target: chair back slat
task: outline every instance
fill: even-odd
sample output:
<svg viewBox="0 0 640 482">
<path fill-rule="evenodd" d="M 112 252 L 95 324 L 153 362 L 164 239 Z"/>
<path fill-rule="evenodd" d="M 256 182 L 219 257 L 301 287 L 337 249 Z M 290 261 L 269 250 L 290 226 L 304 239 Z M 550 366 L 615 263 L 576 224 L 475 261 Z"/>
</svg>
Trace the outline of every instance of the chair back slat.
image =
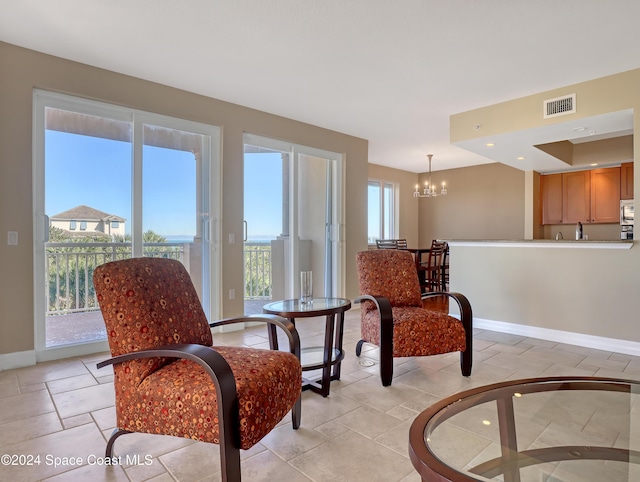
<svg viewBox="0 0 640 482">
<path fill-rule="evenodd" d="M 376 242 L 377 249 L 397 249 L 397 240 L 395 239 L 377 239 Z"/>
</svg>

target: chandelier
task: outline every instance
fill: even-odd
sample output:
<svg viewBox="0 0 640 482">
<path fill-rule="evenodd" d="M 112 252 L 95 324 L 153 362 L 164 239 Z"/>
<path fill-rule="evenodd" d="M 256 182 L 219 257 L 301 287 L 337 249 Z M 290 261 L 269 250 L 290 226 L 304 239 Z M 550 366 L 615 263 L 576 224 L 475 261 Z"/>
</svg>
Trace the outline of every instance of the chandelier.
<svg viewBox="0 0 640 482">
<path fill-rule="evenodd" d="M 444 180 L 442 183 L 442 186 L 439 193 L 437 191 L 435 185 L 432 184 L 431 179 L 431 165 L 433 154 L 428 154 L 429 168 L 429 173 L 428 180 L 422 192 L 421 193 L 419 189 L 419 185 L 416 185 L 416 188 L 413 194 L 414 198 L 425 197 L 435 197 L 441 195 L 446 195 L 447 191 Z"/>
</svg>

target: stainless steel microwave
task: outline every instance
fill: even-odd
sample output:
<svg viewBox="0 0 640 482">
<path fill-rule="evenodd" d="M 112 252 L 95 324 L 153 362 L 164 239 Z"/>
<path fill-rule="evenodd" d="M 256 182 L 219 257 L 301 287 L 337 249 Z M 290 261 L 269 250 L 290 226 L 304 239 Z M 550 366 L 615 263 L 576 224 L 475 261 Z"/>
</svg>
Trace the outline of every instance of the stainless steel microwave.
<svg viewBox="0 0 640 482">
<path fill-rule="evenodd" d="M 620 226 L 627 226 L 634 224 L 634 200 L 620 200 Z"/>
</svg>

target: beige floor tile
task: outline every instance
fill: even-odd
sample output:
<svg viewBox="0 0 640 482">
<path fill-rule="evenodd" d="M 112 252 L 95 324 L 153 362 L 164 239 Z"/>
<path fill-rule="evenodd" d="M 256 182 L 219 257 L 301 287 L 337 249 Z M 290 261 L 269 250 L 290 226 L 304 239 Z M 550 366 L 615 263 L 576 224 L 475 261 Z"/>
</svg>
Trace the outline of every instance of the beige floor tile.
<svg viewBox="0 0 640 482">
<path fill-rule="evenodd" d="M 56 413 L 54 411 L 23 419 L 17 420 L 0 425 L 0 450 L 7 450 L 10 445 L 36 438 L 51 433 L 61 431 L 63 427 Z"/>
<path fill-rule="evenodd" d="M 390 430 L 379 436 L 375 440 L 375 442 L 393 451 L 403 457 L 408 458 L 408 436 L 410 427 L 413 422 L 413 419 L 409 419 L 395 426 Z"/>
<path fill-rule="evenodd" d="M 14 374 L 14 376 L 6 376 L 0 379 L 0 398 L 4 398 L 14 396 L 20 394 L 20 389 L 17 378 Z"/>
<path fill-rule="evenodd" d="M 163 455 L 158 458 L 176 480 L 188 482 L 201 480 L 220 473 L 221 468 L 219 450 L 218 445 L 203 443 L 195 443 L 190 445 Z"/>
<path fill-rule="evenodd" d="M 112 385 L 97 385 L 78 389 L 53 395 L 53 399 L 57 409 L 61 417 L 65 418 L 105 408 L 115 404 L 115 399 L 114 390 Z"/>
<path fill-rule="evenodd" d="M 132 482 L 140 482 L 150 480 L 155 480 L 156 477 L 168 477 L 168 480 L 173 481 L 174 479 L 169 475 L 165 466 L 156 458 L 152 458 L 151 463 L 147 464 L 145 458 L 145 462 L 137 465 L 130 465 L 124 469 L 127 476 Z"/>
<path fill-rule="evenodd" d="M 78 415 L 67 418 L 62 421 L 65 429 L 67 429 L 81 425 L 93 422 L 92 416 L 88 413 Z"/>
<path fill-rule="evenodd" d="M 262 439 L 260 443 L 284 460 L 288 461 L 329 440 L 329 438 L 315 430 L 302 427 L 294 431 L 290 426 L 281 426 L 273 430 Z"/>
<path fill-rule="evenodd" d="M 343 481 L 347 480 L 351 482 L 389 482 L 398 481 L 410 473 L 413 469 L 408 459 L 356 433 L 349 431 L 319 446 L 291 461 L 290 464 L 315 481 Z M 374 461 L 384 461 L 384 463 Z"/>
<path fill-rule="evenodd" d="M 44 482 L 61 482 L 92 481 L 117 482 L 128 482 L 129 480 L 124 470 L 121 466 L 98 464 L 85 466 L 65 472 L 59 475 L 44 479 Z"/>
<path fill-rule="evenodd" d="M 11 446 L 7 453 L 26 455 L 41 456 L 39 465 L 3 466 L 2 480 L 33 481 L 44 479 L 90 464 L 91 457 L 102 457 L 104 453 L 104 440 L 100 432 L 94 424 L 87 424 L 18 443 Z"/>
<path fill-rule="evenodd" d="M 357 408 L 361 405 L 350 398 L 340 395 L 337 390 L 332 392 L 326 399 L 312 392 L 303 392 L 301 424 L 302 427 L 313 428 L 333 420 L 342 415 Z"/>
<path fill-rule="evenodd" d="M 340 395 L 351 398 L 360 404 L 363 404 L 381 411 L 385 412 L 414 398 L 421 396 L 421 392 L 404 384 L 399 381 L 388 387 L 383 387 L 378 377 L 369 377 L 340 389 Z"/>
<path fill-rule="evenodd" d="M 399 421 L 397 418 L 376 409 L 367 406 L 363 406 L 336 419 L 337 422 L 341 423 L 353 431 L 370 439 L 374 439 L 398 425 Z"/>
<path fill-rule="evenodd" d="M 303 474 L 290 464 L 288 464 L 270 451 L 265 451 L 255 456 L 243 461 L 241 469 L 243 482 L 271 482 L 275 481 L 298 482 L 309 482 L 313 480 Z"/>
<path fill-rule="evenodd" d="M 102 431 L 116 427 L 116 417 L 115 406 L 113 406 L 91 412 L 91 415 L 99 427 Z"/>
<path fill-rule="evenodd" d="M 85 375 L 80 375 L 62 379 L 49 381 L 46 384 L 51 394 L 55 394 L 87 387 L 99 384 L 91 374 L 83 374 Z"/>
<path fill-rule="evenodd" d="M 86 367 L 79 359 L 72 359 L 55 362 L 38 364 L 34 366 L 19 369 L 16 371 L 20 386 L 25 386 L 81 375 L 89 373 Z"/>
<path fill-rule="evenodd" d="M 0 398 L 0 425 L 5 423 L 29 418 L 38 415 L 54 411 L 55 407 L 48 392 L 44 390 L 36 391 L 37 392 L 15 395 L 10 397 Z"/>
</svg>

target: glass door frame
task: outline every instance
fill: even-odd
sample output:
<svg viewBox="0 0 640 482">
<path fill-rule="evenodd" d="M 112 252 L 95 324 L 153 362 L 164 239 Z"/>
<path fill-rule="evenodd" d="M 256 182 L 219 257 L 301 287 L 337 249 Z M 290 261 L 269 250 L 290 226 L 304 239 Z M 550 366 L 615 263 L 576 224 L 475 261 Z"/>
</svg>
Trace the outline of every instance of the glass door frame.
<svg viewBox="0 0 640 482">
<path fill-rule="evenodd" d="M 327 216 L 330 220 L 326 225 L 325 268 L 331 265 L 323 287 L 326 295 L 330 297 L 345 297 L 346 276 L 344 259 L 346 247 L 344 239 L 345 197 L 345 167 L 344 158 L 342 154 L 252 134 L 245 133 L 243 137 L 243 145 L 251 145 L 288 153 L 290 157 L 288 194 L 289 204 L 289 225 L 288 229 L 291 246 L 289 252 L 286 288 L 286 298 L 294 298 L 298 296 L 299 261 L 297 255 L 299 251 L 298 222 L 298 202 L 290 202 L 297 199 L 299 159 L 301 155 L 321 158 L 329 161 L 327 172 L 327 189 L 330 203 L 327 207 Z"/>
<path fill-rule="evenodd" d="M 222 273 L 221 236 L 222 190 L 221 163 L 221 131 L 219 127 L 113 105 L 52 92 L 34 89 L 33 98 L 33 216 L 34 288 L 34 337 L 36 358 L 38 362 L 88 354 L 109 350 L 107 341 L 103 340 L 79 344 L 72 344 L 46 348 L 46 314 L 44 269 L 45 245 L 48 235 L 48 220 L 45 210 L 45 108 L 53 108 L 132 123 L 133 131 L 131 164 L 132 168 L 132 217 L 131 232 L 133 256 L 141 256 L 143 252 L 142 225 L 142 167 L 143 125 L 153 125 L 204 135 L 199 188 L 201 199 L 202 212 L 197 213 L 203 236 L 203 272 L 208 269 L 209 275 L 204 298 L 205 311 L 209 319 L 219 319 L 222 312 L 221 279 Z"/>
</svg>

